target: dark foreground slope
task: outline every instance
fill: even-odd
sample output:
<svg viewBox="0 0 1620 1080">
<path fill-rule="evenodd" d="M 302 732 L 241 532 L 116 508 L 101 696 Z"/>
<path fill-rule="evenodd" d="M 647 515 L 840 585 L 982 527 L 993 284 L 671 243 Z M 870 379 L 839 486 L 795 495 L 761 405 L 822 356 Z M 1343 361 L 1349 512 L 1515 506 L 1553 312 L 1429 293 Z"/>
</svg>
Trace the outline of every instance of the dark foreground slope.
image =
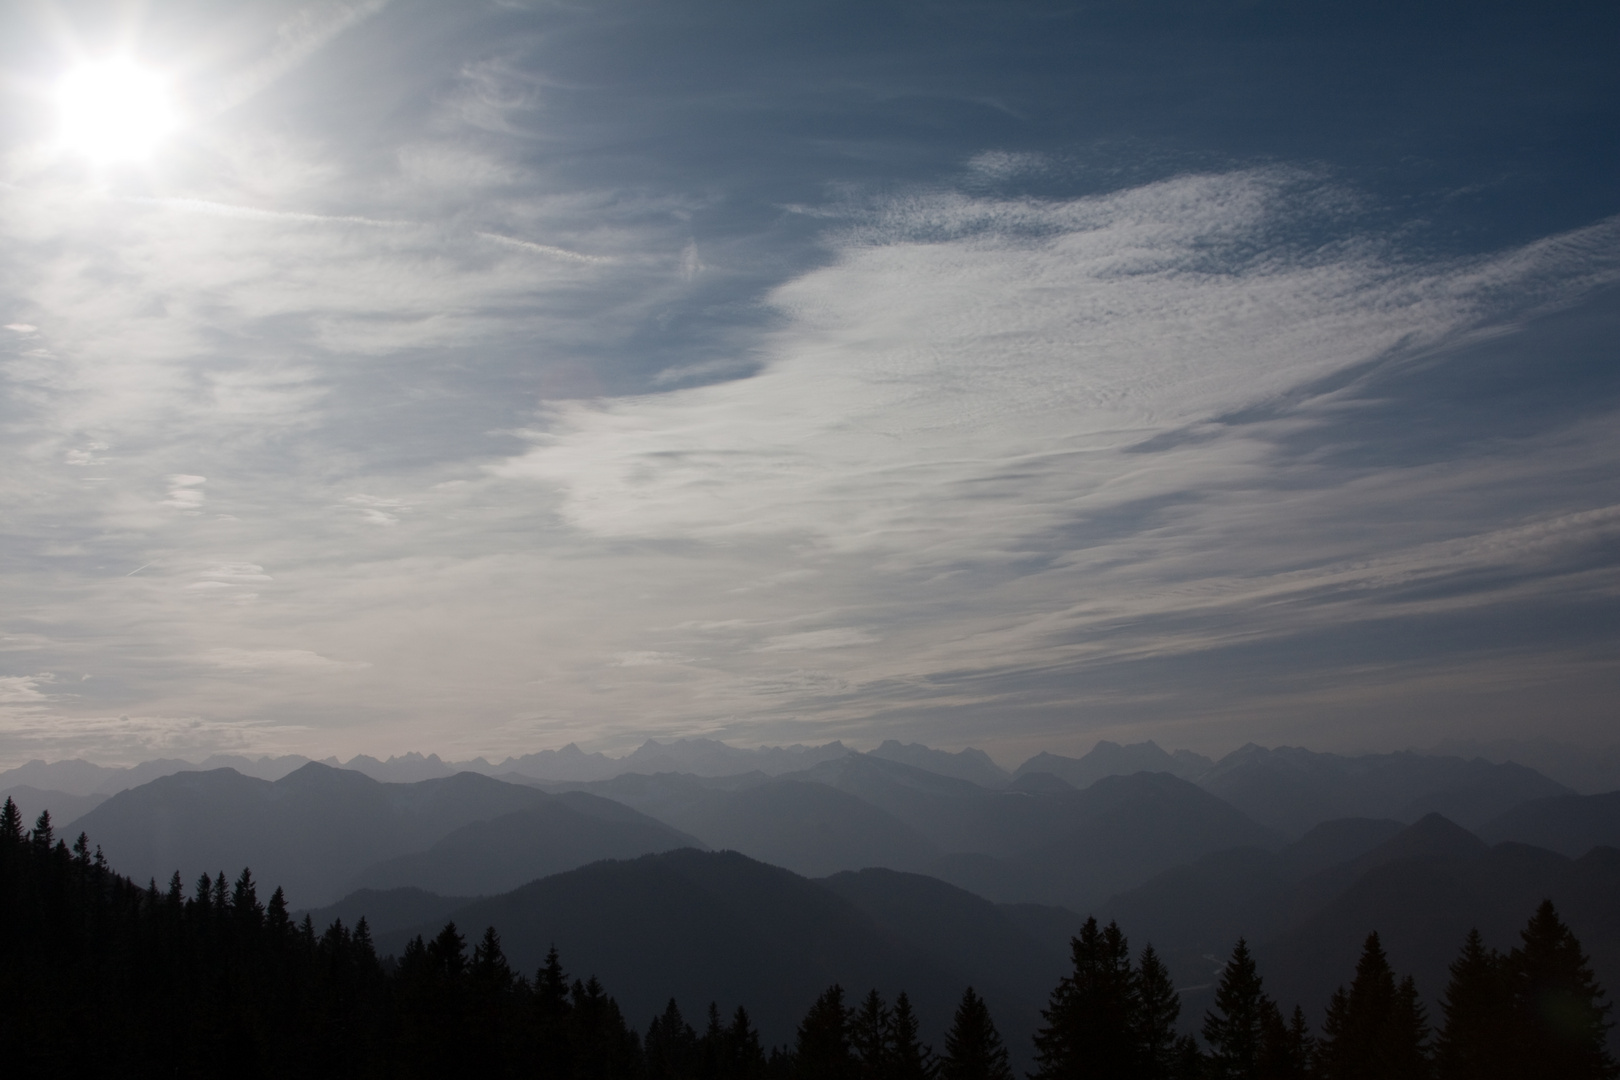
<svg viewBox="0 0 1620 1080">
<path fill-rule="evenodd" d="M 1548 898 L 1584 945 L 1601 982 L 1620 986 L 1620 850 L 1599 847 L 1576 859 L 1526 845 L 1505 843 L 1471 852 L 1420 853 L 1372 865 L 1329 902 L 1283 932 L 1257 945 L 1256 953 L 1268 967 L 1276 993 L 1318 1015 L 1349 965 L 1353 965 L 1368 931 L 1378 929 L 1393 965 L 1415 977 L 1421 993 L 1435 1005 L 1448 980 L 1448 969 L 1470 929 L 1478 928 L 1489 946 L 1505 950 L 1517 944 L 1526 913 Z"/>
<path fill-rule="evenodd" d="M 1317 1020 L 1333 991 L 1353 968 L 1368 932 L 1378 931 L 1396 969 L 1412 974 L 1434 1017 L 1448 978 L 1448 969 L 1469 929 L 1478 927 L 1491 947 L 1510 949 L 1528 911 L 1550 898 L 1588 950 L 1600 979 L 1611 986 L 1620 981 L 1620 850 L 1599 847 L 1574 860 L 1551 850 L 1513 843 L 1491 845 L 1435 813 L 1408 826 L 1362 818 L 1326 823 L 1280 853 L 1245 847 L 1203 857 L 1113 898 L 1101 911 L 1160 949 L 1176 974 L 1189 1008 L 1201 1010 L 1208 1005 L 1217 971 L 1239 937 L 1247 937 L 1262 965 L 1269 990 L 1286 1005 L 1300 1004 Z"/>
<path fill-rule="evenodd" d="M 843 875 L 819 883 L 731 852 L 681 851 L 583 867 L 454 910 L 447 916 L 471 937 L 494 925 L 514 966 L 532 971 L 555 944 L 574 975 L 595 975 L 614 989 L 631 1020 L 645 1023 L 673 996 L 693 1016 L 715 1000 L 725 1013 L 745 1003 L 768 1043 L 787 1043 L 808 1005 L 832 982 L 859 994 L 874 986 L 890 997 L 904 989 L 918 1010 L 926 1037 L 937 1043 L 965 986 L 971 983 L 985 996 L 1015 1053 L 1023 1053 L 1049 991 L 1065 969 L 1064 945 L 1030 933 L 999 907 L 938 881 L 890 872 Z M 430 938 L 444 923 L 437 919 L 417 927 L 378 934 L 379 950 L 398 953 L 416 933 Z"/>
</svg>

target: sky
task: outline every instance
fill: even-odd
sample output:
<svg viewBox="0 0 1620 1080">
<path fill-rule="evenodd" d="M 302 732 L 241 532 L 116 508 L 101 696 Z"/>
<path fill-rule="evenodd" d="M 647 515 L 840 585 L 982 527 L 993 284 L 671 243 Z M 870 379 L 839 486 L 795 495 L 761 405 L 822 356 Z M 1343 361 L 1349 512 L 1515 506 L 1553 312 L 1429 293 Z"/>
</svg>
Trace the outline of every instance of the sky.
<svg viewBox="0 0 1620 1080">
<path fill-rule="evenodd" d="M 439 2 L 395 0 L 74 3 L 16 0 L 0 16 L 0 763 L 81 756 L 105 763 L 225 753 L 505 755 L 568 744 L 616 752 L 649 737 L 710 736 L 741 745 L 885 740 L 983 748 L 1011 764 L 1040 749 L 1080 753 L 1102 737 L 1220 753 L 1247 742 L 1380 751 L 1463 737 L 1620 741 L 1620 7 L 1605 3 L 1157 0 L 1045 3 Z"/>
</svg>

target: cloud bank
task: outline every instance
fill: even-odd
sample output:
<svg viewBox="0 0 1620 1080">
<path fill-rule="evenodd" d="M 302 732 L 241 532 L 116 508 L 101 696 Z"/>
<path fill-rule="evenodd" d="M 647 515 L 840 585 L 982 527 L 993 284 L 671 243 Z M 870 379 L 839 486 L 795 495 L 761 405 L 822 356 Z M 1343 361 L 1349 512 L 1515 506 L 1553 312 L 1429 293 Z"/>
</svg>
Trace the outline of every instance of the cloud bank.
<svg viewBox="0 0 1620 1080">
<path fill-rule="evenodd" d="M 1508 165 L 1455 158 L 1406 203 L 1369 181 L 1412 149 L 1356 142 L 1369 119 L 1300 107 L 1258 148 L 1234 119 L 1284 100 L 1275 63 L 1193 118 L 1160 101 L 1204 95 L 1176 42 L 1153 66 L 1099 30 L 997 10 L 996 33 L 1025 34 L 1005 65 L 971 22 L 937 27 L 972 63 L 897 24 L 855 44 L 765 7 L 715 23 L 695 9 L 503 8 L 266 3 L 202 32 L 158 19 L 198 101 L 218 99 L 150 166 L 106 174 L 48 155 L 37 119 L 0 119 L 0 760 L 81 753 L 110 760 L 223 751 L 506 755 L 567 743 L 614 750 L 647 736 L 709 734 L 744 742 L 909 739 L 1019 754 L 1141 736 L 1214 751 L 1251 739 L 1382 749 L 1463 733 L 1603 735 L 1616 686 L 1620 418 L 1620 227 L 1610 183 L 1546 183 L 1512 210 L 1466 210 Z M 1411 95 L 1356 105 L 1450 133 L 1454 115 Z M 0 14 L 0 57 L 26 37 Z"/>
</svg>

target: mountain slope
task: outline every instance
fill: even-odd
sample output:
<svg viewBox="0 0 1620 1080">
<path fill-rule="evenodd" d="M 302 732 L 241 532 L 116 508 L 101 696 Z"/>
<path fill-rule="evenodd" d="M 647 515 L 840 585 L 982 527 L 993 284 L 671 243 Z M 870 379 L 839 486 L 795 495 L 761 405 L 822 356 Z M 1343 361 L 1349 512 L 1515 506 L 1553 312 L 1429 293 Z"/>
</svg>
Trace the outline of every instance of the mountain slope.
<svg viewBox="0 0 1620 1080">
<path fill-rule="evenodd" d="M 1325 904 L 1285 932 L 1258 944 L 1255 950 L 1270 989 L 1285 1003 L 1300 1003 L 1318 1020 L 1334 987 L 1349 980 L 1366 934 L 1376 929 L 1396 971 L 1412 974 L 1433 1012 L 1448 979 L 1447 969 L 1471 928 L 1479 928 L 1489 945 L 1505 950 L 1518 943 L 1519 932 L 1542 899 L 1551 898 L 1592 959 L 1599 981 L 1612 990 L 1620 985 L 1620 852 L 1600 847 L 1577 861 L 1539 847 L 1507 843 L 1465 854 L 1420 854 L 1374 864 Z"/>
<path fill-rule="evenodd" d="M 726 1012 L 745 1004 L 768 1043 L 787 1042 L 804 1010 L 827 985 L 839 981 L 854 995 L 876 985 L 889 995 L 906 988 L 930 1023 L 939 1025 L 962 988 L 925 957 L 890 938 L 854 905 L 803 877 L 732 852 L 704 853 L 688 849 L 621 862 L 603 862 L 540 880 L 508 893 L 469 904 L 450 914 L 465 935 L 475 937 L 488 925 L 498 928 L 506 955 L 519 970 L 533 972 L 554 943 L 567 969 L 578 978 L 596 974 L 617 996 L 633 1026 L 643 1027 L 672 995 L 694 1019 L 713 999 Z M 398 932 L 378 938 L 380 949 L 397 952 L 411 934 Z M 439 926 L 431 923 L 411 932 L 435 933 Z"/>
<path fill-rule="evenodd" d="M 1275 847 L 1276 837 L 1235 809 L 1192 784 L 1165 773 L 1139 773 L 1132 776 L 1107 776 L 1083 791 L 1052 797 L 1066 809 L 1069 826 L 1059 838 L 1015 854 L 1009 861 L 1022 869 L 1038 891 L 1030 898 L 1083 912 L 1164 870 L 1217 851 L 1242 846 Z"/>
<path fill-rule="evenodd" d="M 1567 795 L 1528 802 L 1492 819 L 1480 828 L 1480 835 L 1491 841 L 1515 841 L 1545 847 L 1573 857 L 1581 855 L 1597 845 L 1620 848 L 1620 790 L 1591 796 Z"/>
<path fill-rule="evenodd" d="M 1286 747 L 1271 749 L 1249 745 L 1224 757 L 1196 782 L 1262 824 L 1293 837 L 1324 821 L 1352 817 L 1385 818 L 1414 821 L 1431 812 L 1441 812 L 1466 827 L 1476 827 L 1518 805 L 1536 799 L 1571 793 L 1566 788 L 1523 766 L 1405 753 L 1344 756 Z"/>
<path fill-rule="evenodd" d="M 606 799 L 575 793 L 569 797 L 559 797 L 488 820 L 469 823 L 443 837 L 426 850 L 398 856 L 370 866 L 355 878 L 356 885 L 374 890 L 411 886 L 437 893 L 467 896 L 489 895 L 507 891 L 530 881 L 602 859 L 621 859 L 683 847 L 703 846 L 696 839 Z M 606 814 L 583 811 L 579 805 L 588 801 L 614 808 Z"/>
<path fill-rule="evenodd" d="M 920 867 L 939 853 L 927 838 L 890 814 L 842 791 L 821 784 L 778 779 L 694 808 L 669 819 L 716 848 L 731 849 L 812 877 L 875 865 L 904 869 Z"/>
<path fill-rule="evenodd" d="M 364 917 L 374 936 L 385 936 L 420 925 L 440 925 L 455 911 L 474 901 L 474 897 L 436 894 L 416 887 L 400 887 L 382 890 L 362 888 L 327 906 L 294 914 L 300 917 L 306 913 L 314 926 L 322 931 L 338 920 L 351 929 Z"/>
<path fill-rule="evenodd" d="M 817 883 L 854 904 L 891 937 L 934 957 L 938 966 L 973 984 L 986 998 L 1021 1007 L 1026 1015 L 1033 1015 L 1045 1002 L 1044 990 L 1031 997 L 1029 988 L 1051 988 L 1070 970 L 1066 934 L 1054 941 L 1047 935 L 1030 932 L 1026 920 L 974 894 L 928 876 L 874 868 L 831 875 Z M 1082 920 L 1070 913 L 1067 934 L 1076 933 Z"/>
<path fill-rule="evenodd" d="M 448 914 L 469 939 L 494 925 L 509 959 L 521 971 L 533 972 L 553 943 L 572 976 L 597 975 L 616 995 L 632 1024 L 642 1028 L 672 995 L 694 1021 L 711 1000 L 727 1012 L 744 1003 L 768 1044 L 788 1043 L 803 1012 L 823 989 L 838 981 L 852 1001 L 874 986 L 891 999 L 903 988 L 917 1007 L 925 1039 L 938 1046 L 962 990 L 970 982 L 983 993 L 1016 1059 L 1024 1056 L 1048 993 L 1067 965 L 1065 944 L 1031 934 L 993 905 L 928 878 L 884 871 L 842 874 L 816 882 L 731 852 L 700 852 L 688 849 L 625 861 L 599 863 L 531 883 L 512 892 L 467 904 Z M 436 934 L 443 921 L 436 919 L 413 929 L 378 934 L 379 948 L 396 953 L 413 934 Z"/>
<path fill-rule="evenodd" d="M 121 870 L 139 880 L 152 877 L 163 883 L 177 869 L 188 887 L 198 874 L 224 871 L 233 879 L 245 865 L 267 886 L 284 885 L 292 905 L 325 904 L 343 892 L 358 869 L 382 859 L 425 848 L 460 826 L 541 804 L 552 798 L 543 792 L 468 773 L 411 784 L 384 784 L 357 773 L 311 763 L 275 782 L 242 776 L 231 769 L 176 773 L 114 795 L 76 822 Z"/>
<path fill-rule="evenodd" d="M 1126 745 L 1103 740 L 1079 759 L 1043 752 L 1022 763 L 1015 771 L 1015 777 L 1039 772 L 1054 775 L 1077 788 L 1084 788 L 1108 776 L 1131 775 L 1140 772 L 1166 772 L 1184 779 L 1197 779 L 1214 765 L 1209 758 L 1184 750 L 1168 753 L 1152 741 Z"/>
<path fill-rule="evenodd" d="M 994 762 L 982 750 L 967 748 L 954 753 L 930 748 L 921 744 L 902 744 L 895 740 L 886 740 L 877 748 L 868 752 L 868 756 L 897 762 L 946 776 L 964 779 L 988 788 L 1003 788 L 1011 779 L 1011 775 Z"/>
<path fill-rule="evenodd" d="M 55 831 L 66 834 L 77 820 L 107 798 L 104 794 L 73 795 L 54 790 L 43 790 L 27 785 L 18 785 L 0 791 L 0 804 L 8 797 L 15 803 L 26 825 L 32 826 L 42 811 L 49 811 Z"/>
</svg>

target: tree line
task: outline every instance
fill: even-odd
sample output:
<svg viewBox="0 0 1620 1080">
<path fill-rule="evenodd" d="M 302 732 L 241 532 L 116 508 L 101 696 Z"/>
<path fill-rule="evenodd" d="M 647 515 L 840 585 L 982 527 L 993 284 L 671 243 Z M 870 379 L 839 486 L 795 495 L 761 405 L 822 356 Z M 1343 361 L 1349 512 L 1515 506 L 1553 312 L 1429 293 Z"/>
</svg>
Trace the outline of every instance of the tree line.
<svg viewBox="0 0 1620 1080">
<path fill-rule="evenodd" d="M 554 948 L 532 977 L 510 967 L 493 926 L 471 945 L 453 923 L 429 940 L 419 936 L 396 958 L 379 958 L 365 920 L 323 929 L 291 917 L 281 888 L 264 903 L 248 869 L 234 881 L 203 875 L 188 892 L 176 873 L 165 889 L 116 875 L 82 832 L 72 846 L 54 834 L 47 812 L 27 831 L 10 799 L 0 809 L 0 1060 L 10 1075 L 48 1077 L 119 1073 L 130 1076 L 340 1076 L 344 1077 L 537 1076 L 562 1080 L 1014 1080 L 1007 1050 L 983 998 L 966 989 L 938 1053 L 921 1042 L 917 1018 L 904 992 L 891 1003 L 875 990 L 853 1003 L 836 984 L 809 1006 L 791 1046 L 766 1050 L 744 1007 L 725 1017 L 713 1003 L 699 1032 L 672 1000 L 641 1034 L 596 979 L 569 978 Z M 1451 970 L 1439 1030 L 1433 1030 L 1411 978 L 1396 978 L 1376 934 L 1368 936 L 1351 982 L 1332 996 L 1321 1032 L 1313 1032 L 1298 1006 L 1287 1015 L 1267 993 L 1246 942 L 1238 941 L 1196 1038 L 1181 1032 L 1181 1002 L 1167 969 L 1150 945 L 1134 958 L 1121 928 L 1088 919 L 1071 944 L 1072 969 L 1053 990 L 1034 1044 L 1035 1080 L 1608 1080 L 1620 1074 L 1606 1047 L 1609 1007 L 1578 941 L 1546 901 L 1508 954 L 1489 949 L 1471 932 Z"/>
</svg>

